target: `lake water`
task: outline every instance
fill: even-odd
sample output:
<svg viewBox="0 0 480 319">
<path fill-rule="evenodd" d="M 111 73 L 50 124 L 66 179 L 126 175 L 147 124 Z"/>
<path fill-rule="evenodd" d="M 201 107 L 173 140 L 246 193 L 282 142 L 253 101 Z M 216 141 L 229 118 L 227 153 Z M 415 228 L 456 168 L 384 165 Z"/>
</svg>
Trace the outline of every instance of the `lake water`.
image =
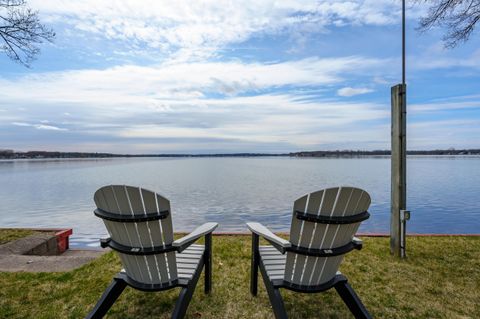
<svg viewBox="0 0 480 319">
<path fill-rule="evenodd" d="M 189 231 L 204 222 L 215 221 L 220 223 L 219 231 L 246 231 L 245 221 L 258 221 L 277 231 L 288 231 L 293 201 L 306 193 L 331 186 L 348 185 L 363 188 L 372 195 L 371 218 L 362 224 L 360 232 L 388 232 L 390 208 L 390 159 L 386 157 L 307 159 L 282 157 L 262 157 L 258 158 L 133 158 L 69 160 L 0 160 L 0 227 L 73 227 L 72 246 L 98 246 L 98 238 L 106 234 L 102 221 L 93 215 L 94 206 L 93 195 L 96 189 L 107 184 L 126 184 L 140 186 L 158 192 L 171 200 L 175 231 Z M 418 156 L 408 158 L 408 208 L 413 212 L 407 231 L 418 233 L 480 233 L 480 157 L 434 157 Z"/>
</svg>

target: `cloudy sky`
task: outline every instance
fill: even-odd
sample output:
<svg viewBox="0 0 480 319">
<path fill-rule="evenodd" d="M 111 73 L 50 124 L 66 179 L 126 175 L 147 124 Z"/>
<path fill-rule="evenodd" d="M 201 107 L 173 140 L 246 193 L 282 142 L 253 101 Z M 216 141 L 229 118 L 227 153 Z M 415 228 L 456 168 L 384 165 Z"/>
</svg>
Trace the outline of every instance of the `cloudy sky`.
<svg viewBox="0 0 480 319">
<path fill-rule="evenodd" d="M 96 1 L 29 0 L 29 5 L 40 12 L 41 21 L 54 29 L 57 35 L 53 44 L 41 45 L 42 53 L 29 69 L 8 59 L 5 54 L 0 54 L 0 147 L 18 150 L 45 150 L 130 153 L 284 152 L 304 150 L 365 149 L 388 149 L 390 145 L 390 87 L 401 81 L 401 4 L 400 0 L 328 1 L 287 0 L 283 1 Z M 408 6 L 407 64 L 409 149 L 464 148 L 480 148 L 480 32 L 476 32 L 467 43 L 449 51 L 443 48 L 441 28 L 422 35 L 414 30 L 426 7 Z"/>
</svg>

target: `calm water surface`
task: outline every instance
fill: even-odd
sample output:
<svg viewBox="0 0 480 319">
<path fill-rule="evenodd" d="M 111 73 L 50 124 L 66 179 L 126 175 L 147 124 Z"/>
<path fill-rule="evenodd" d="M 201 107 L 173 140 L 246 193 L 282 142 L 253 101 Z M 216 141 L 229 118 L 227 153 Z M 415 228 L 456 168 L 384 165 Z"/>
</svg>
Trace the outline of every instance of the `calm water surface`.
<svg viewBox="0 0 480 319">
<path fill-rule="evenodd" d="M 372 195 L 371 218 L 362 224 L 361 232 L 389 232 L 390 182 L 390 158 L 375 157 L 343 159 L 303 159 L 271 157 L 258 158 L 141 158 L 118 159 L 54 160 L 26 160 L 0 161 L 0 227 L 73 227 L 72 246 L 97 246 L 98 238 L 106 234 L 102 221 L 93 215 L 93 194 L 99 187 L 109 184 L 126 184 L 142 186 L 162 194 L 171 200 L 175 231 L 188 231 L 206 221 L 216 221 L 220 223 L 219 231 L 246 231 L 245 221 L 259 221 L 278 231 L 287 231 L 289 226 L 293 201 L 302 195 L 322 188 L 341 185 L 357 186 L 368 191 Z M 408 207 L 412 212 L 412 218 L 408 225 L 409 232 L 426 233 L 480 233 L 480 157 L 418 157 L 408 158 Z"/>
</svg>

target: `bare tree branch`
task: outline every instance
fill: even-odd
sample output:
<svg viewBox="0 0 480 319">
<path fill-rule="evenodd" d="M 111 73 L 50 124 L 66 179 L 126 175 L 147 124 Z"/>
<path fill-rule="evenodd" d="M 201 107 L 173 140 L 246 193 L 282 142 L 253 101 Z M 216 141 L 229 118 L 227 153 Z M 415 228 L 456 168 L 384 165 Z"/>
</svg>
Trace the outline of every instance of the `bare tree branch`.
<svg viewBox="0 0 480 319">
<path fill-rule="evenodd" d="M 421 19 L 417 30 L 424 32 L 435 26 L 447 27 L 447 31 L 443 38 L 446 47 L 451 48 L 455 47 L 460 43 L 466 42 L 474 31 L 476 24 L 480 19 L 480 0 L 419 0 L 416 2 L 424 2 L 432 4 L 427 15 Z"/>
<path fill-rule="evenodd" d="M 3 51 L 9 58 L 26 66 L 29 67 L 31 63 L 40 52 L 39 45 L 46 41 L 51 42 L 55 36 L 54 31 L 41 24 L 37 12 L 27 8 L 25 0 L 0 0 L 0 40 L 3 40 L 3 44 L 0 44 L 0 51 Z"/>
</svg>

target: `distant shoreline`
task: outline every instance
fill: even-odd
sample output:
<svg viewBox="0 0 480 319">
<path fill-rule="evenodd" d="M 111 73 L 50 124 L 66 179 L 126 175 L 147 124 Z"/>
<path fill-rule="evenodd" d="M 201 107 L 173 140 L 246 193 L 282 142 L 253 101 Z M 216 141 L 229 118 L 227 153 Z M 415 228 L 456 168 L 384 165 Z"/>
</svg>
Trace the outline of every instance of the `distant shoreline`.
<svg viewBox="0 0 480 319">
<path fill-rule="evenodd" d="M 284 153 L 228 153 L 206 154 L 124 154 L 102 153 L 76 152 L 62 152 L 36 151 L 18 152 L 11 150 L 0 150 L 0 159 L 40 159 L 55 158 L 59 159 L 76 158 L 129 158 L 133 157 L 138 158 L 152 158 L 156 157 L 163 158 L 185 158 L 216 157 L 285 157 L 308 158 L 344 158 L 355 157 L 378 156 L 390 156 L 390 150 L 382 150 L 366 151 L 360 150 L 314 151 L 308 151 Z M 407 151 L 407 155 L 453 156 L 458 155 L 480 155 L 480 149 L 463 149 L 459 150 L 451 149 L 446 150 L 415 150 Z"/>
</svg>

